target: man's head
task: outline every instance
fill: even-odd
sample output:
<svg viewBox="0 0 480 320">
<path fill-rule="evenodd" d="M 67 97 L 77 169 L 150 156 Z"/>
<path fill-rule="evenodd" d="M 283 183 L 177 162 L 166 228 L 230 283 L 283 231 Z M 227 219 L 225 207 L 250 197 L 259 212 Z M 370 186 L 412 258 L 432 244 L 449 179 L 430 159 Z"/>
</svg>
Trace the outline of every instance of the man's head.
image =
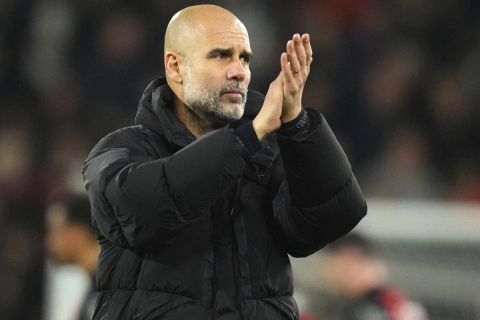
<svg viewBox="0 0 480 320">
<path fill-rule="evenodd" d="M 87 197 L 83 195 L 76 195 L 70 194 L 57 201 L 53 202 L 47 209 L 47 248 L 49 253 L 56 262 L 63 263 L 78 263 L 91 248 L 97 246 L 96 240 L 91 226 L 90 211 L 90 205 Z"/>
<path fill-rule="evenodd" d="M 355 298 L 360 296 L 383 283 L 386 277 L 386 269 L 383 263 L 376 259 L 373 255 L 373 247 L 369 240 L 357 233 L 350 233 L 327 246 L 325 252 L 325 258 L 323 262 L 323 276 L 326 284 L 330 291 L 343 296 Z"/>
<path fill-rule="evenodd" d="M 179 99 L 190 113 L 204 121 L 209 122 L 213 128 L 218 128 L 242 117 L 247 96 L 247 90 L 251 76 L 249 67 L 251 56 L 251 50 L 247 30 L 240 20 L 227 10 L 214 5 L 200 5 L 185 8 L 174 15 L 167 28 L 165 36 L 165 49 L 164 58 L 167 82 Z"/>
</svg>

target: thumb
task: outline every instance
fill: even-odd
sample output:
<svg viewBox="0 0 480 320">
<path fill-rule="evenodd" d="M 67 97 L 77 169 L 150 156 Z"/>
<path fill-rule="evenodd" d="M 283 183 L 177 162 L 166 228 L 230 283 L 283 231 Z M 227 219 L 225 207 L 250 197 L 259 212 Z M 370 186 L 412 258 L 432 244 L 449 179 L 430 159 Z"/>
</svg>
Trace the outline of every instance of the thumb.
<svg viewBox="0 0 480 320">
<path fill-rule="evenodd" d="M 267 96 L 270 97 L 277 99 L 283 98 L 283 82 L 284 84 L 283 77 L 283 72 L 281 71 L 278 75 L 270 84 L 269 91 L 268 89 Z"/>
</svg>

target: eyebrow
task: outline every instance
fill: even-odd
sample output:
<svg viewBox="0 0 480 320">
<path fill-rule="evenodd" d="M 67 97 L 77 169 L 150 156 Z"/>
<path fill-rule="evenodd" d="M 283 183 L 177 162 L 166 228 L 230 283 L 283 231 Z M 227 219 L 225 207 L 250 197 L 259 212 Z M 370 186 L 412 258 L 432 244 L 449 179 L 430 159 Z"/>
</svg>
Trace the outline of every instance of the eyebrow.
<svg viewBox="0 0 480 320">
<path fill-rule="evenodd" d="M 207 57 L 211 58 L 214 57 L 219 54 L 222 54 L 229 57 L 233 56 L 234 51 L 233 48 L 215 48 L 208 52 Z M 250 61 L 253 57 L 253 55 L 250 51 L 244 50 L 240 53 L 240 57 L 244 58 L 248 58 Z"/>
</svg>

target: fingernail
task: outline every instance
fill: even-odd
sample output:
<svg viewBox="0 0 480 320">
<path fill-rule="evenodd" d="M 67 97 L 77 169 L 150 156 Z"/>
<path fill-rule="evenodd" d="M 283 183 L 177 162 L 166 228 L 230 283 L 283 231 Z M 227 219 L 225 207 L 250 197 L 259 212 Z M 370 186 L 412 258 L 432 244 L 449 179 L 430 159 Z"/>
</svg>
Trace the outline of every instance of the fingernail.
<svg viewBox="0 0 480 320">
<path fill-rule="evenodd" d="M 287 42 L 287 46 L 292 47 L 293 46 L 293 42 L 294 41 L 290 40 Z"/>
</svg>

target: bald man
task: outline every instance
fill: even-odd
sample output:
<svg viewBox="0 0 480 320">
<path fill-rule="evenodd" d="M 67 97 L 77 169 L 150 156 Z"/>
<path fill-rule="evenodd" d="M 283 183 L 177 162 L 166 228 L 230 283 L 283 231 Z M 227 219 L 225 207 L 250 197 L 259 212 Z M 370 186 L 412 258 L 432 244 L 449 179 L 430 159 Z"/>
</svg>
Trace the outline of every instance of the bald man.
<svg viewBox="0 0 480 320">
<path fill-rule="evenodd" d="M 312 254 L 331 241 L 349 232 L 366 213 L 366 204 L 346 157 L 325 120 L 318 112 L 302 108 L 302 92 L 309 73 L 312 56 L 309 36 L 296 34 L 286 43 L 286 51 L 279 56 L 280 71 L 265 96 L 248 88 L 251 76 L 250 65 L 252 53 L 246 28 L 231 12 L 217 6 L 201 5 L 186 8 L 174 15 L 166 30 L 164 59 L 166 76 L 151 82 L 142 96 L 134 125 L 111 133 L 96 145 L 85 162 L 84 177 L 92 208 L 93 222 L 101 247 L 97 278 L 99 294 L 94 319 L 200 319 L 270 319 L 298 319 L 298 310 L 293 297 L 292 273 L 288 256 L 302 257 Z"/>
</svg>

